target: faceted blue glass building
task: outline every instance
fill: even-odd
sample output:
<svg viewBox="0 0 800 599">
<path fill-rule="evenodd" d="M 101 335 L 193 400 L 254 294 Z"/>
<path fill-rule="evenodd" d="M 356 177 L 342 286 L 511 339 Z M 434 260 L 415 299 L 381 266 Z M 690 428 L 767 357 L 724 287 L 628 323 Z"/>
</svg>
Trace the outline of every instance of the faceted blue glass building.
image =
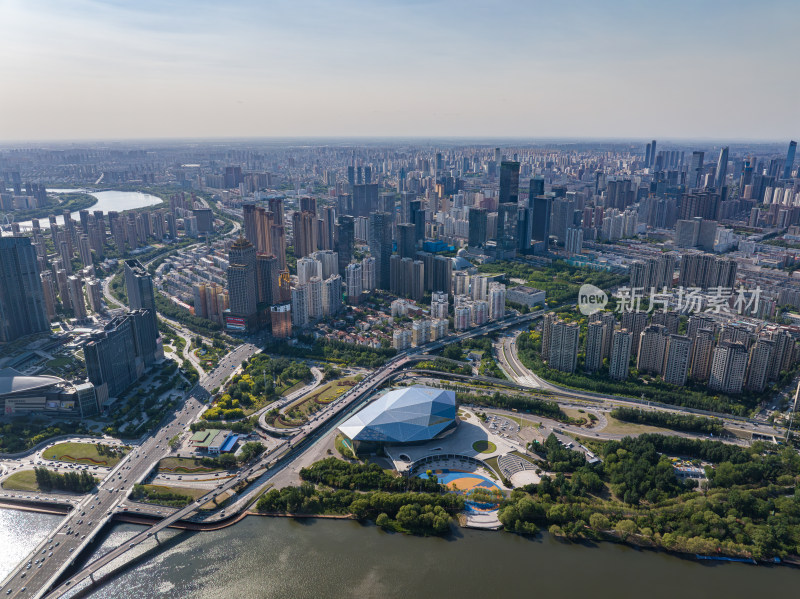
<svg viewBox="0 0 800 599">
<path fill-rule="evenodd" d="M 353 447 L 357 452 L 359 448 L 374 448 L 386 444 L 406 444 L 426 442 L 439 436 L 456 426 L 456 406 L 455 395 L 453 391 L 430 388 L 422 386 L 414 386 L 408 388 L 393 390 L 369 405 L 339 426 L 339 430 L 353 443 Z"/>
</svg>

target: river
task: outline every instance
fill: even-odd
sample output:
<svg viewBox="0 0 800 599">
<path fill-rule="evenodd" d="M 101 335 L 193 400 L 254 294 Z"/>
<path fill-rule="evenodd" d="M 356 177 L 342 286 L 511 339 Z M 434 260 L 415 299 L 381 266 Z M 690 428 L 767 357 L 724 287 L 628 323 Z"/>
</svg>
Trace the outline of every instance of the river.
<svg viewBox="0 0 800 599">
<path fill-rule="evenodd" d="M 83 193 L 95 197 L 97 202 L 86 209 L 90 211 L 102 211 L 106 213 L 113 211 L 120 212 L 155 205 L 161 203 L 161 199 L 153 195 L 140 192 L 122 191 L 95 191 L 80 189 L 51 189 L 48 193 Z M 48 217 L 39 218 L 40 227 L 45 228 L 50 228 Z M 30 229 L 33 223 L 29 220 L 18 223 L 22 229 Z M 71 216 L 73 220 L 80 220 L 79 211 L 74 211 Z M 57 215 L 56 220 L 57 224 L 63 225 L 63 216 Z"/>
<path fill-rule="evenodd" d="M 207 599 L 252 598 L 438 598 L 541 597 L 630 599 L 653 598 L 746 598 L 795 592 L 800 582 L 800 571 L 791 568 L 725 563 L 702 563 L 652 551 L 642 551 L 606 542 L 595 546 L 563 543 L 546 534 L 533 540 L 510 534 L 459 529 L 451 539 L 420 538 L 382 532 L 374 526 L 347 521 L 249 517 L 234 526 L 214 532 L 185 533 L 182 541 L 141 563 L 90 594 L 96 599 L 189 598 Z M 59 519 L 55 516 L 0 510 L 0 567 L 4 576 L 13 566 L 9 561 L 27 553 Z M 124 542 L 142 528 L 120 523 L 113 526 L 95 555 Z"/>
</svg>

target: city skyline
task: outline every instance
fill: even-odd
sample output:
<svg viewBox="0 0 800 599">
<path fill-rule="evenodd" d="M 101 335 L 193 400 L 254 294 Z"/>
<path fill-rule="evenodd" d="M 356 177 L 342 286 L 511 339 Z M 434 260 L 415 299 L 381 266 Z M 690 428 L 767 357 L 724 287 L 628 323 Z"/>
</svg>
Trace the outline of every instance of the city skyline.
<svg viewBox="0 0 800 599">
<path fill-rule="evenodd" d="M 791 119 L 800 83 L 788 76 L 796 51 L 790 17 L 797 5 L 775 0 L 752 11 L 741 2 L 670 5 L 673 10 L 656 14 L 648 7 L 625 1 L 599 7 L 587 2 L 519 7 L 515 17 L 478 4 L 441 2 L 346 3 L 304 3 L 302 12 L 287 2 L 264 7 L 248 1 L 225 5 L 141 2 L 135 8 L 115 2 L 88 1 L 73 3 L 2 1 L 0 9 L 9 30 L 0 47 L 0 75 L 19 90 L 0 101 L 5 113 L 16 115 L 4 128 L 6 140 L 286 138 L 328 137 L 642 139 L 649 135 L 660 139 L 781 140 L 797 136 L 785 126 Z M 750 73 L 769 84 L 769 95 L 758 85 L 742 85 Z"/>
</svg>

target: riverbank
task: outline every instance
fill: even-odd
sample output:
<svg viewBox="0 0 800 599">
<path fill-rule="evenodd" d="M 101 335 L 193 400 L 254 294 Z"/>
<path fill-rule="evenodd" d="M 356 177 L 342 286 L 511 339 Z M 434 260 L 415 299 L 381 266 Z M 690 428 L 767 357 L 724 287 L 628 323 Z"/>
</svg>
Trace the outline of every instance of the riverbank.
<svg viewBox="0 0 800 599">
<path fill-rule="evenodd" d="M 154 552 L 92 592 L 88 596 L 136 599 L 141 597 L 204 598 L 223 596 L 320 598 L 350 596 L 386 599 L 412 597 L 482 597 L 499 592 L 511 597 L 545 594 L 631 599 L 642 595 L 642 581 L 647 581 L 647 595 L 657 598 L 751 597 L 768 589 L 772 592 L 788 592 L 796 588 L 798 573 L 792 568 L 756 567 L 741 563 L 719 563 L 682 558 L 662 552 L 645 551 L 614 543 L 565 543 L 545 532 L 535 537 L 457 529 L 448 537 L 416 537 L 386 532 L 373 525 L 349 520 L 269 518 L 246 518 L 233 527 L 202 534 L 181 535 L 180 542 Z M 128 523 L 113 526 L 95 550 L 95 557 L 126 541 L 142 529 Z"/>
<path fill-rule="evenodd" d="M 75 213 L 81 210 L 90 208 L 98 202 L 97 198 L 88 193 L 80 192 L 73 193 L 55 194 L 48 194 L 48 198 L 55 196 L 59 199 L 56 203 L 51 203 L 44 207 L 21 211 L 15 211 L 11 213 L 15 221 L 28 221 L 32 219 L 46 219 L 51 215 L 60 215 L 65 209 Z"/>
<path fill-rule="evenodd" d="M 63 190 L 57 190 L 61 194 L 75 194 L 89 197 L 93 201 L 79 208 L 70 208 L 72 213 L 72 220 L 79 220 L 78 210 L 86 209 L 92 212 L 99 211 L 106 213 L 113 211 L 120 213 L 133 210 L 144 209 L 164 203 L 164 199 L 148 193 L 137 191 L 120 191 L 107 189 L 102 191 L 82 190 Z M 56 214 L 56 224 L 63 225 L 63 217 L 61 213 L 64 207 L 60 206 L 50 206 L 45 209 L 41 209 L 42 215 L 38 217 L 42 228 L 49 228 L 49 221 L 47 217 L 51 214 Z M 13 213 L 15 220 L 23 230 L 28 229 L 32 226 L 31 219 L 37 217 L 26 216 L 24 221 L 20 213 Z"/>
</svg>

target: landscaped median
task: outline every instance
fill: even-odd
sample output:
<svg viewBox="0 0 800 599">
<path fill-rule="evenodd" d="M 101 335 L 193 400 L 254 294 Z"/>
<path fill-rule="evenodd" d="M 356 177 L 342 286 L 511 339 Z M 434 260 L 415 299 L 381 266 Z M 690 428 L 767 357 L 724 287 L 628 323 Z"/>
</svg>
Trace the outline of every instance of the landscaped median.
<svg viewBox="0 0 800 599">
<path fill-rule="evenodd" d="M 180 508 L 188 505 L 198 498 L 207 494 L 210 490 L 189 487 L 146 484 L 144 485 L 135 485 L 131 494 L 131 499 L 144 503 L 155 504 L 169 507 Z"/>
<path fill-rule="evenodd" d="M 348 377 L 328 383 L 316 391 L 297 400 L 279 412 L 275 410 L 268 415 L 267 422 L 277 428 L 293 428 L 301 425 L 308 421 L 309 417 L 340 397 L 356 384 L 355 377 Z"/>
<path fill-rule="evenodd" d="M 223 468 L 216 466 L 208 466 L 202 464 L 201 459 L 193 458 L 167 457 L 163 459 L 159 462 L 158 469 L 158 473 L 193 474 L 199 474 L 221 472 Z"/>
</svg>

